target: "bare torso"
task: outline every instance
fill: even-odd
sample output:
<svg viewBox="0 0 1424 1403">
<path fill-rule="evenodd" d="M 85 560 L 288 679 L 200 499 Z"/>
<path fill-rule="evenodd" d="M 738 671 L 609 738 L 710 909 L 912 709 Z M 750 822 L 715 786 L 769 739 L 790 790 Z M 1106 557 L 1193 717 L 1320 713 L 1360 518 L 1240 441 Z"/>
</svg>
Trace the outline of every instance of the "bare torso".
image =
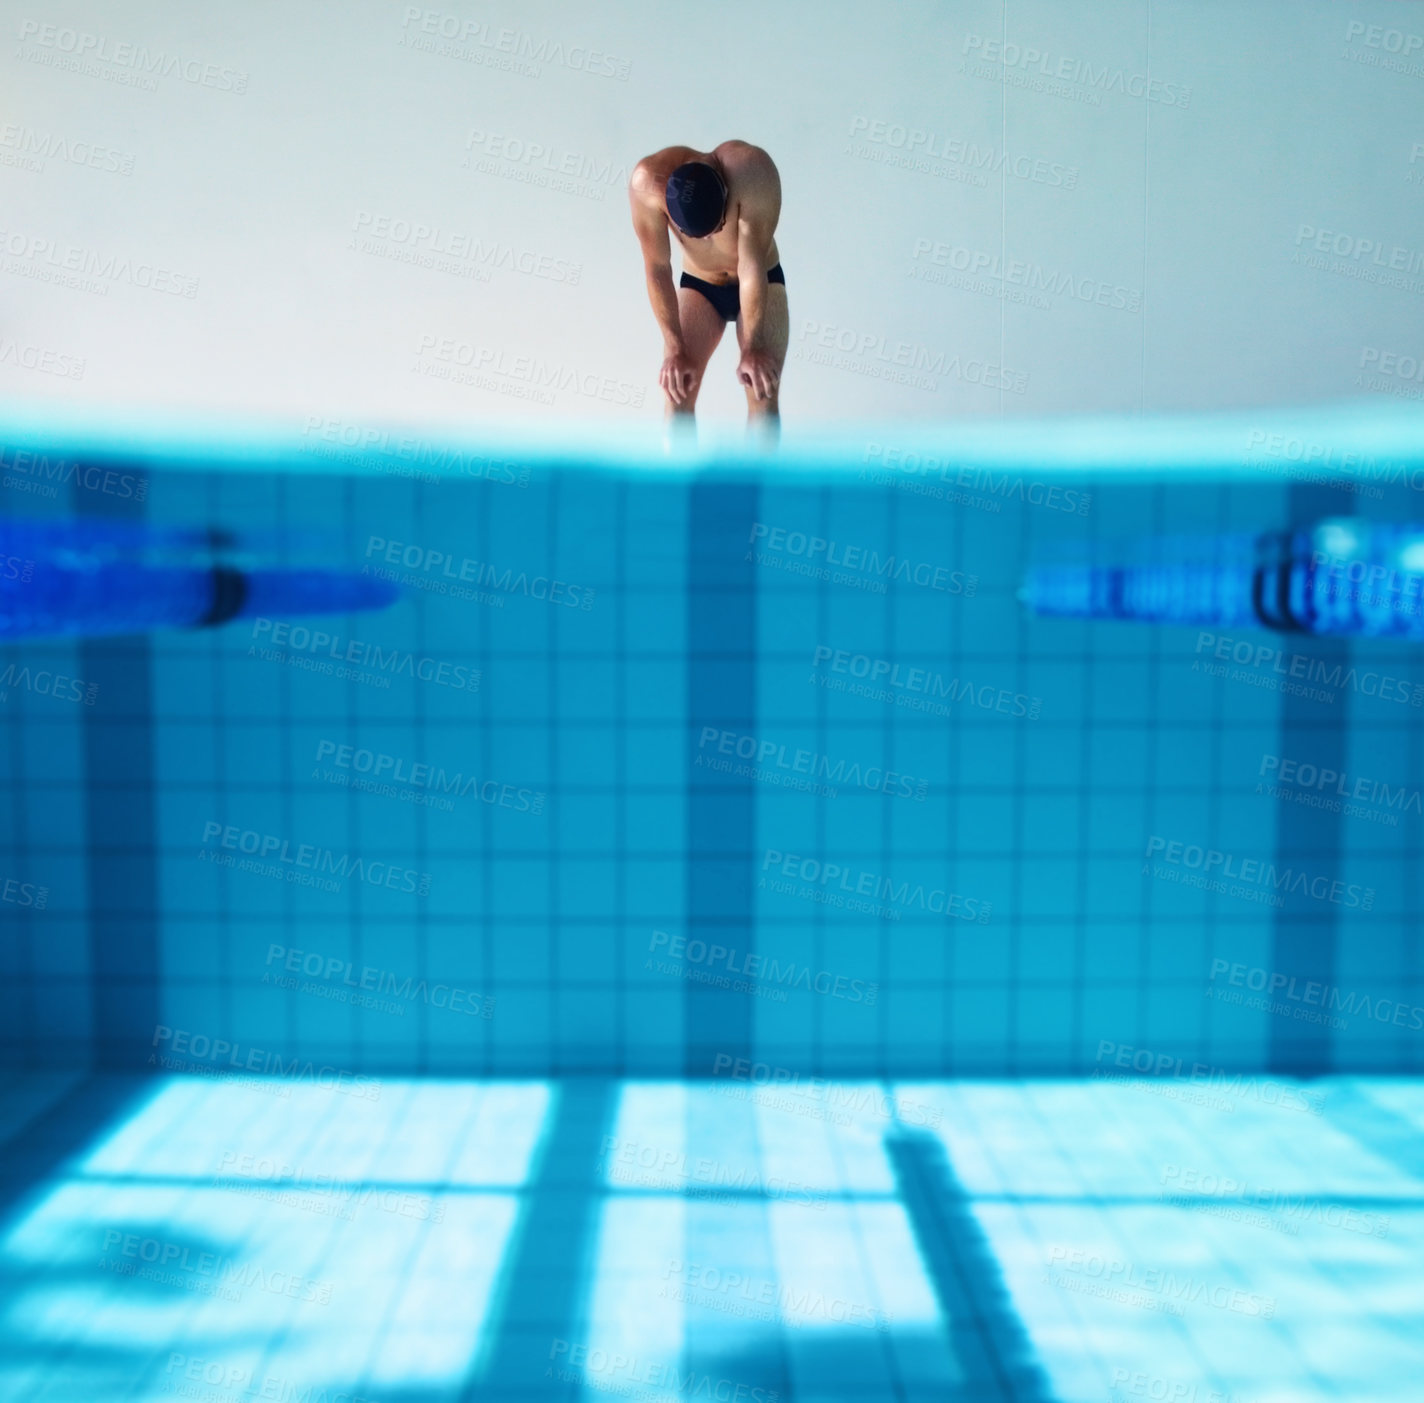
<svg viewBox="0 0 1424 1403">
<path fill-rule="evenodd" d="M 640 163 L 649 173 L 653 190 L 662 191 L 671 172 L 686 161 L 707 160 L 709 154 L 716 158 L 727 182 L 729 207 L 722 229 L 705 238 L 693 240 L 685 236 L 671 220 L 667 220 L 669 232 L 682 248 L 684 272 L 714 284 L 728 284 L 737 278 L 738 232 L 748 173 L 770 158 L 759 148 L 739 140 L 721 143 L 712 153 L 705 153 L 683 146 L 666 147 Z M 779 263 L 779 254 L 774 236 L 765 260 L 768 269 Z"/>
</svg>

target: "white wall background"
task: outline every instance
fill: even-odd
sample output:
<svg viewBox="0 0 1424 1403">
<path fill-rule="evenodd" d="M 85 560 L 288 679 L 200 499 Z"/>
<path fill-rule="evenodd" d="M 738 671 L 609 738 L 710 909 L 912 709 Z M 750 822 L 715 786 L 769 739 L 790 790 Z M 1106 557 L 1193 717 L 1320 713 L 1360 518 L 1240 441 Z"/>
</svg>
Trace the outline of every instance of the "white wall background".
<svg viewBox="0 0 1424 1403">
<path fill-rule="evenodd" d="M 765 145 L 783 172 L 782 249 L 794 326 L 783 413 L 807 420 L 1225 407 L 1420 390 L 1398 374 L 1359 381 L 1365 350 L 1419 356 L 1424 341 L 1424 4 L 1314 0 L 913 1 L 874 12 L 859 0 L 771 7 L 730 0 L 698 22 L 670 7 L 611 0 L 594 7 L 551 0 L 413 10 L 386 0 L 247 0 L 231 6 L 4 0 L 0 83 L 0 401 L 37 398 L 463 426 L 496 416 L 659 416 L 655 377 L 660 351 L 627 214 L 623 178 L 639 155 L 674 141 L 707 147 L 734 135 Z M 409 221 L 524 256 L 581 265 L 578 284 L 486 265 L 483 281 L 376 255 L 352 243 L 361 216 Z M 916 240 L 1024 264 L 1140 298 L 1136 311 L 1049 293 L 1035 305 L 998 298 L 991 277 L 977 291 L 914 280 Z M 979 171 L 952 156 L 909 170 L 883 163 L 903 127 L 1013 158 L 1028 175 Z M 435 28 L 480 27 L 470 46 L 488 59 L 502 29 L 535 56 L 521 72 L 418 49 L 428 14 Z M 504 375 L 465 385 L 417 373 L 427 337 L 503 357 Z M 536 145 L 584 173 L 573 193 L 517 179 L 544 164 L 498 158 Z M 707 416 L 741 415 L 729 337 L 703 396 Z M 147 289 L 116 271 L 126 260 L 198 281 L 193 298 Z M 1295 262 L 1301 225 L 1340 235 L 1346 252 Z M 830 365 L 805 360 L 825 329 L 869 348 Z M 564 381 L 548 404 L 522 398 L 532 366 L 533 357 Z M 901 348 L 927 370 L 922 384 L 897 384 L 876 375 Z M 99 293 L 40 279 L 64 260 L 88 264 Z M 985 68 L 979 57 L 993 40 L 1048 56 Z M 1396 287 L 1356 276 L 1394 260 L 1414 267 Z M 139 50 L 183 69 L 137 84 Z M 1152 101 L 1123 90 L 1147 80 L 1188 103 Z M 572 68 L 592 47 L 624 78 Z M 620 405 L 568 386 L 605 376 Z M 1059 92 L 1037 90 L 1044 68 L 1071 74 Z M 1052 183 L 1054 165 L 1077 172 L 1072 189 Z"/>
</svg>

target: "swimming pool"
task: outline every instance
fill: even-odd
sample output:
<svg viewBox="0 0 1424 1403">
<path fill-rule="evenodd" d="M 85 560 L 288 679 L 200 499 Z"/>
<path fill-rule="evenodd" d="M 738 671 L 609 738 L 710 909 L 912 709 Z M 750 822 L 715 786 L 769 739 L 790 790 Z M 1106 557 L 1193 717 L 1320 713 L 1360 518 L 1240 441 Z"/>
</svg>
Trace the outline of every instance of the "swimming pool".
<svg viewBox="0 0 1424 1403">
<path fill-rule="evenodd" d="M 542 1396 L 705 1396 L 1089 1398 L 1395 1396 L 1419 1334 L 1405 1291 L 1417 1223 L 1421 980 L 1418 945 L 1424 667 L 1400 640 L 1035 614 L 1025 587 L 1034 570 L 1179 554 L 1342 521 L 1420 522 L 1424 443 L 1417 416 L 1335 411 L 943 429 L 853 426 L 748 455 L 730 441 L 667 450 L 658 437 L 488 432 L 470 443 L 321 418 L 271 431 L 12 417 L 4 445 L 8 515 L 108 532 L 196 529 L 190 558 L 229 570 L 340 570 L 399 589 L 395 603 L 342 615 L 258 613 L 208 628 L 7 643 L 4 1056 L 9 1065 L 8 1396 L 270 1396 L 343 1388 L 371 1397 Z"/>
<path fill-rule="evenodd" d="M 833 1073 L 1088 1072 L 1104 1041 L 1225 1064 L 1294 1070 L 1418 1068 L 1418 1030 L 1373 1017 L 1311 1022 L 1246 1004 L 1209 997 L 1222 959 L 1371 996 L 1414 989 L 1421 674 L 1413 648 L 1387 640 L 1313 638 L 1234 623 L 1176 627 L 1036 616 L 1019 597 L 1032 568 L 1167 548 L 1161 539 L 1229 541 L 1341 517 L 1410 522 L 1423 480 L 1413 418 L 1328 416 L 957 431 L 957 452 L 883 429 L 787 448 L 774 467 L 718 447 L 669 454 L 652 438 L 453 443 L 318 422 L 291 434 L 110 434 L 85 450 L 109 477 L 64 478 L 83 427 L 13 426 L 10 476 L 59 495 L 9 493 L 17 515 L 226 531 L 214 561 L 337 568 L 401 591 L 393 605 L 348 615 L 254 614 L 216 628 L 9 646 L 6 694 L 17 796 L 10 863 L 24 883 L 48 887 L 49 956 L 18 968 L 9 1037 L 27 1058 L 118 1061 L 181 1052 L 178 1033 L 362 1071 L 706 1074 L 721 1054 Z M 111 948 L 119 983 L 94 979 Z"/>
</svg>

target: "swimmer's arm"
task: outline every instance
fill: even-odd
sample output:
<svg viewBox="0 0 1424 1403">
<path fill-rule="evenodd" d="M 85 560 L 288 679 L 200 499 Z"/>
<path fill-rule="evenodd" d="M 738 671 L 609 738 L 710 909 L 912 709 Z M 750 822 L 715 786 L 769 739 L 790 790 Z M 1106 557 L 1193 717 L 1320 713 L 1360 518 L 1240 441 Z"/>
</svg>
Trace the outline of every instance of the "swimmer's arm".
<svg viewBox="0 0 1424 1403">
<path fill-rule="evenodd" d="M 779 218 L 781 199 L 780 180 L 775 168 L 769 160 L 748 177 L 741 193 L 738 217 L 738 281 L 743 328 L 748 347 L 760 349 L 766 300 L 766 262 Z"/>
<path fill-rule="evenodd" d="M 678 298 L 672 275 L 671 247 L 665 214 L 653 188 L 653 184 L 640 168 L 635 169 L 629 185 L 629 195 L 634 227 L 644 259 L 647 290 L 654 315 L 663 334 L 666 350 L 669 355 L 683 351 Z"/>
</svg>

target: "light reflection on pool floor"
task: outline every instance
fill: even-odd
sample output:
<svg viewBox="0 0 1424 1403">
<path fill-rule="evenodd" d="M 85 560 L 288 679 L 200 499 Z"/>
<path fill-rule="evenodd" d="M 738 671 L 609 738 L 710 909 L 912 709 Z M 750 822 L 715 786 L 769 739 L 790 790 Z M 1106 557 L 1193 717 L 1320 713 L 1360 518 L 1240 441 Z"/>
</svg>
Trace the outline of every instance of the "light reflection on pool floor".
<svg viewBox="0 0 1424 1403">
<path fill-rule="evenodd" d="M 1252 1080 L 1208 1099 L 1177 1083 L 1069 1081 L 826 1083 L 773 1091 L 731 1081 L 372 1081 L 367 1097 L 308 1085 L 181 1078 L 88 1081 L 15 1077 L 0 1092 L 0 1399 L 445 1401 L 449 1399 L 706 1398 L 738 1403 L 847 1399 L 1204 1400 L 1403 1399 L 1424 1373 L 1424 1081 L 1336 1078 L 1313 1084 L 1311 1101 Z"/>
</svg>

